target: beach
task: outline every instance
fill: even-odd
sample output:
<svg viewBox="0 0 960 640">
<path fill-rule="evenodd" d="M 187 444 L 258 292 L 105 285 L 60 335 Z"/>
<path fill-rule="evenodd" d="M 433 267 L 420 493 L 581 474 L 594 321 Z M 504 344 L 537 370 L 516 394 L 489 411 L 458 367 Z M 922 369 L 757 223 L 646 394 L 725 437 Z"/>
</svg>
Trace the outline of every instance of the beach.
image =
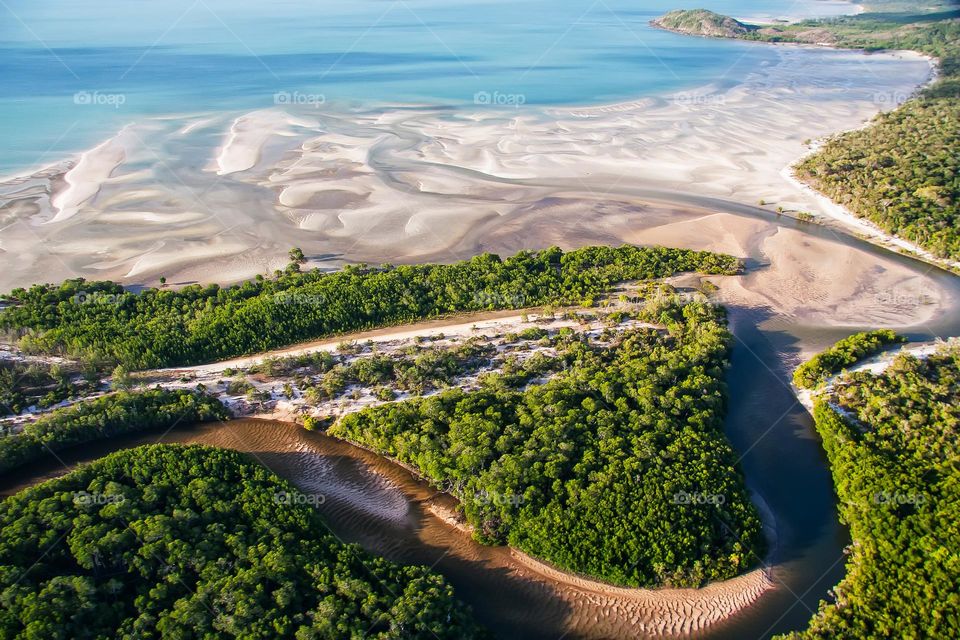
<svg viewBox="0 0 960 640">
<path fill-rule="evenodd" d="M 767 267 L 749 270 L 731 300 L 809 322 L 844 326 L 870 319 L 879 326 L 920 324 L 936 312 L 942 294 L 893 261 L 800 229 L 789 217 L 803 211 L 822 216 L 837 215 L 836 206 L 791 178 L 789 168 L 818 137 L 859 126 L 930 78 L 930 61 L 912 53 L 864 53 L 777 46 L 778 61 L 730 84 L 607 106 L 489 110 L 384 107 L 354 111 L 268 109 L 236 116 L 164 118 L 128 127 L 66 167 L 0 184 L 0 204 L 7 224 L 0 245 L 7 264 L 0 276 L 0 290 L 64 278 L 112 279 L 133 286 L 157 286 L 162 275 L 173 287 L 195 282 L 227 284 L 285 267 L 288 248 L 299 245 L 311 260 L 307 267 L 334 269 L 348 262 L 449 262 L 487 251 L 507 254 L 523 249 L 631 242 L 723 251 Z M 889 306 L 889 291 L 922 290 L 929 304 Z"/>
</svg>

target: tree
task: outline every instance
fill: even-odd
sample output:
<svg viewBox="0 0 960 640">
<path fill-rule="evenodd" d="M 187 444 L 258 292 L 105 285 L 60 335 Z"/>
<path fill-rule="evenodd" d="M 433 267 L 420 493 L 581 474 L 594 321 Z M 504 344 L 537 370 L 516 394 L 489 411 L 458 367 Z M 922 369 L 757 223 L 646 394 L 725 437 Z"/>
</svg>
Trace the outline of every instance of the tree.
<svg viewBox="0 0 960 640">
<path fill-rule="evenodd" d="M 114 369 L 111 378 L 111 386 L 117 390 L 125 390 L 130 388 L 133 384 L 133 380 L 128 369 L 121 364 L 118 364 Z"/>
<path fill-rule="evenodd" d="M 303 264 L 307 261 L 305 256 L 303 252 L 299 247 L 294 247 L 289 252 L 289 258 L 291 263 L 299 264 Z"/>
</svg>

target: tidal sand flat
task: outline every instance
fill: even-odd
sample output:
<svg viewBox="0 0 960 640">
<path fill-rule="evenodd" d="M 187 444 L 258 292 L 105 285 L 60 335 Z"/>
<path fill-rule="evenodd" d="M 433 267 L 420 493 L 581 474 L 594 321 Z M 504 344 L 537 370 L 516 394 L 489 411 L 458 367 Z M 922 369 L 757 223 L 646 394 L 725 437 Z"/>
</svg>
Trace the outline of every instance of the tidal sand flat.
<svg viewBox="0 0 960 640">
<path fill-rule="evenodd" d="M 756 226 L 741 203 L 767 202 L 766 209 L 818 211 L 818 199 L 784 178 L 782 170 L 805 151 L 804 141 L 856 126 L 890 103 L 890 96 L 905 96 L 929 76 L 929 62 L 907 53 L 857 53 L 781 46 L 771 64 L 751 71 L 743 81 L 628 103 L 586 108 L 458 109 L 383 107 L 340 111 L 273 109 L 227 117 L 162 118 L 130 126 L 115 138 L 85 153 L 73 167 L 60 173 L 44 172 L 0 185 L 7 226 L 0 246 L 10 263 L 0 276 L 0 289 L 77 276 L 148 285 L 165 276 L 169 282 L 229 282 L 282 268 L 289 246 L 301 246 L 317 266 L 335 267 L 347 261 L 398 262 L 457 259 L 485 250 L 508 252 L 521 248 L 623 241 L 702 247 L 715 245 L 716 235 L 682 224 L 716 212 L 738 215 L 730 227 L 744 258 L 758 245 L 777 264 L 801 263 L 802 243 L 770 240 L 777 227 L 770 214 Z"/>
</svg>

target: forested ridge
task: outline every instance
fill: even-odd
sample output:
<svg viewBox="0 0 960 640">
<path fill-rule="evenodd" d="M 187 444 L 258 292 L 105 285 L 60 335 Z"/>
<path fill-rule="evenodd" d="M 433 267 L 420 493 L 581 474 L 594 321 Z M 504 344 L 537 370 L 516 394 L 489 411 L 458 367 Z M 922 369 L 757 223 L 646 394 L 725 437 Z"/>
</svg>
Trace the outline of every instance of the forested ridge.
<svg viewBox="0 0 960 640">
<path fill-rule="evenodd" d="M 122 392 L 80 402 L 45 414 L 25 426 L 21 432 L 0 435 L 0 473 L 5 473 L 25 464 L 73 446 L 125 434 L 154 429 L 230 418 L 230 412 L 216 399 L 198 392 L 155 389 L 141 392 Z"/>
<path fill-rule="evenodd" d="M 443 578 L 424 567 L 399 566 L 337 541 L 305 498 L 293 486 L 237 452 L 198 446 L 156 445 L 118 452 L 60 478 L 32 487 L 0 503 L 0 637 L 74 640 L 80 638 L 196 638 L 297 639 L 395 638 L 468 639 L 486 636 Z"/>
<path fill-rule="evenodd" d="M 625 247 L 589 247 L 565 253 L 556 247 L 538 252 L 522 252 L 505 260 L 488 253 L 452 265 L 380 266 L 349 266 L 336 273 L 298 272 L 296 264 L 272 280 L 261 278 L 228 288 L 194 285 L 178 290 L 148 289 L 140 293 L 127 292 L 117 283 L 69 280 L 59 285 L 39 285 L 14 291 L 7 297 L 11 305 L 0 313 L 0 328 L 15 337 L 27 352 L 63 353 L 80 359 L 103 360 L 136 369 L 201 363 L 263 351 L 334 334 L 420 320 L 453 313 L 543 305 L 588 303 L 618 281 L 664 277 L 680 272 L 733 273 L 740 267 L 731 256 L 677 249 Z"/>
<path fill-rule="evenodd" d="M 853 540 L 846 576 L 836 590 L 836 603 L 822 603 L 808 630 L 791 638 L 960 638 L 960 459 L 957 452 L 960 435 L 960 347 L 952 345 L 922 360 L 903 353 L 882 373 L 857 372 L 843 377 L 828 396 L 818 398 L 815 408 L 816 426 L 828 455 L 839 500 L 841 520 L 849 525 Z"/>
<path fill-rule="evenodd" d="M 721 432 L 726 399 L 723 378 L 731 338 L 726 329 L 722 310 L 700 301 L 684 305 L 668 298 L 653 298 L 638 319 L 662 323 L 667 329 L 627 328 L 609 345 L 597 346 L 574 336 L 559 356 L 565 366 L 548 382 L 519 390 L 491 375 L 479 391 L 451 390 L 435 396 L 374 407 L 341 418 L 328 432 L 416 468 L 429 482 L 457 497 L 476 538 L 483 543 L 510 545 L 564 570 L 627 586 L 698 586 L 708 581 L 732 577 L 755 565 L 765 552 L 761 522 L 745 488 L 736 455 Z"/>
<path fill-rule="evenodd" d="M 762 26 L 742 25 L 738 29 L 718 28 L 731 19 L 699 10 L 671 12 L 662 26 L 688 32 L 758 41 L 821 44 L 847 48 L 913 50 L 938 58 L 940 79 L 898 109 L 879 115 L 869 127 L 835 136 L 796 167 L 799 177 L 849 209 L 855 215 L 875 223 L 884 230 L 915 243 L 939 257 L 960 260 L 960 146 L 960 14 L 954 2 L 933 3 L 930 8 L 920 8 L 914 3 L 881 3 L 858 15 Z M 876 103 L 887 109 L 908 97 L 891 93 L 875 95 Z"/>
</svg>

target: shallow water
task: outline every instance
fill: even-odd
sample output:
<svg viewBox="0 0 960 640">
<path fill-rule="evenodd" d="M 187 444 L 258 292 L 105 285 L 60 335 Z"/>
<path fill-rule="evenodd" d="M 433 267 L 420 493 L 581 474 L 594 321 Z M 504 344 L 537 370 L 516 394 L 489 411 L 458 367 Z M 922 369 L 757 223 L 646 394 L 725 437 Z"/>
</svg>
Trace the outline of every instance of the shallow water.
<svg viewBox="0 0 960 640">
<path fill-rule="evenodd" d="M 106 139 L 124 125 L 151 116 L 206 112 L 242 111 L 282 104 L 334 109 L 346 104 L 423 103 L 434 105 L 593 104 L 665 93 L 715 82 L 730 83 L 775 57 L 771 49 L 738 42 L 688 38 L 652 29 L 649 20 L 677 6 L 676 0 L 572 0 L 568 2 L 492 0 L 355 0 L 351 2 L 288 0 L 270 3 L 226 0 L 172 0 L 164 2 L 9 0 L 0 28 L 0 137 L 5 152 L 0 159 L 0 175 L 49 164 Z M 732 0 L 705 0 L 701 5 L 721 12 L 752 16 L 817 15 L 851 12 L 853 6 L 842 2 L 763 0 L 745 6 Z"/>
</svg>

